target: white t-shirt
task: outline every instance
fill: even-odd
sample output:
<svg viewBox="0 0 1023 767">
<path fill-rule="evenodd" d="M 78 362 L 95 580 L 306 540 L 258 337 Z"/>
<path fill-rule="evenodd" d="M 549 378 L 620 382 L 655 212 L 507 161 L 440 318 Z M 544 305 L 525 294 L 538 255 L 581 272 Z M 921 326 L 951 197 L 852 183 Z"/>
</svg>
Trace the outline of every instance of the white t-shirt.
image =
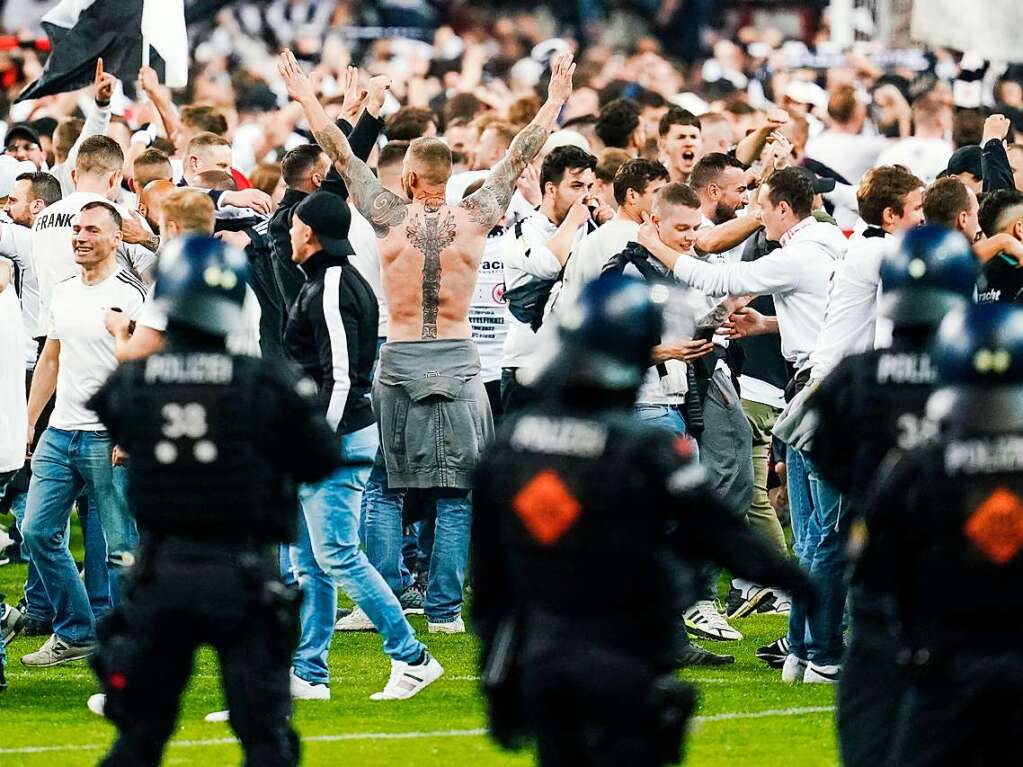
<svg viewBox="0 0 1023 767">
<path fill-rule="evenodd" d="M 502 233 L 489 235 L 486 241 L 469 312 L 469 320 L 472 331 L 472 338 L 478 346 L 484 383 L 501 378 L 501 362 L 505 340 L 508 334 L 506 312 Z"/>
<path fill-rule="evenodd" d="M 259 347 L 261 310 L 256 296 L 251 287 L 247 286 L 242 311 L 243 315 L 241 325 L 227 335 L 226 344 L 230 353 L 261 358 L 261 352 Z M 156 287 L 154 282 L 140 314 L 138 323 L 164 334 L 167 328 L 168 318 L 165 309 L 153 299 Z"/>
<path fill-rule="evenodd" d="M 38 347 L 32 336 L 40 324 L 39 313 L 39 287 L 34 268 L 32 256 L 32 236 L 29 228 L 5 221 L 0 223 L 0 255 L 12 259 L 19 269 L 19 287 L 25 334 L 25 364 L 27 369 L 33 369 L 38 353 Z"/>
<path fill-rule="evenodd" d="M 926 184 L 931 184 L 946 167 L 954 149 L 954 144 L 943 139 L 932 138 L 908 137 L 897 142 L 880 154 L 877 159 L 877 165 L 899 164 L 906 167 Z"/>
<path fill-rule="evenodd" d="M 80 268 L 75 262 L 71 244 L 72 234 L 72 219 L 88 203 L 97 201 L 110 203 L 107 199 L 98 194 L 81 192 L 75 192 L 41 211 L 32 228 L 32 255 L 39 286 L 40 304 L 40 326 L 37 335 L 46 334 L 45 323 L 50 311 L 50 297 L 55 285 L 80 273 Z M 138 274 L 145 274 L 155 262 L 155 254 L 139 245 L 122 245 L 117 254 L 118 260 L 123 266 L 129 266 Z M 114 205 L 126 219 L 131 213 L 121 206 Z"/>
<path fill-rule="evenodd" d="M 388 305 L 382 286 L 379 242 L 371 225 L 354 207 L 350 206 L 351 216 L 349 240 L 356 254 L 348 259 L 369 284 L 377 300 L 379 316 L 378 327 L 378 338 L 386 338 L 389 324 Z"/>
<path fill-rule="evenodd" d="M 66 430 L 99 431 L 104 429 L 95 413 L 86 407 L 86 403 L 98 390 L 117 366 L 114 338 L 104 327 L 104 315 L 108 308 L 120 308 L 130 319 L 138 319 L 146 296 L 146 289 L 138 278 L 122 266 L 114 272 L 99 284 L 85 285 L 80 274 L 64 280 L 53 288 L 47 333 L 47 338 L 60 341 L 59 365 L 55 406 L 50 419 L 50 426 Z"/>
<path fill-rule="evenodd" d="M 22 312 L 14 287 L 10 285 L 0 293 L 0 473 L 20 469 L 24 462 L 27 428 L 25 369 L 22 359 L 25 333 Z"/>
<path fill-rule="evenodd" d="M 610 259 L 625 249 L 629 242 L 634 240 L 638 237 L 639 224 L 625 218 L 619 210 L 614 217 L 595 230 L 584 236 L 577 242 L 565 267 L 564 282 L 564 290 L 569 291 L 566 298 L 582 289 L 587 283 L 599 277 L 604 267 Z"/>
</svg>

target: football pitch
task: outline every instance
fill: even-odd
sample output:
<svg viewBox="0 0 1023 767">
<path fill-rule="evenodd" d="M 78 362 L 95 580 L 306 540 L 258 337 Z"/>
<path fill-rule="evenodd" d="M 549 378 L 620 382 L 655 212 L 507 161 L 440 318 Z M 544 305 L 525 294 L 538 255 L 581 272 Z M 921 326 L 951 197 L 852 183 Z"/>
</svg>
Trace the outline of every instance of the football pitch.
<svg viewBox="0 0 1023 767">
<path fill-rule="evenodd" d="M 484 716 L 478 689 L 475 640 L 470 636 L 426 635 L 424 618 L 412 616 L 412 623 L 447 670 L 445 676 L 413 700 L 375 703 L 367 698 L 385 684 L 390 668 L 376 633 L 336 634 L 331 647 L 332 701 L 296 701 L 294 722 L 302 740 L 302 764 L 375 766 L 410 764 L 423 767 L 530 765 L 535 763 L 531 753 L 508 754 L 495 747 L 483 733 Z M 684 672 L 683 676 L 697 685 L 700 703 L 696 721 L 692 722 L 684 764 L 702 767 L 831 767 L 838 764 L 834 727 L 834 690 L 824 685 L 786 685 L 753 656 L 756 647 L 771 642 L 783 633 L 786 620 L 779 616 L 756 616 L 733 622 L 746 638 L 738 643 L 706 643 L 712 649 L 737 655 L 736 665 Z M 0 765 L 71 767 L 96 764 L 112 741 L 114 728 L 85 709 L 85 700 L 99 688 L 86 662 L 79 662 L 49 669 L 28 670 L 20 662 L 21 655 L 39 648 L 45 638 L 18 638 L 9 645 L 8 690 L 0 695 Z M 204 723 L 203 715 L 224 707 L 215 657 L 205 649 L 197 657 L 194 675 L 184 698 L 176 732 L 165 754 L 164 764 L 222 767 L 241 764 L 241 754 L 228 724 Z M 20 598 L 25 569 L 21 564 L 0 567 L 0 591 L 14 604 Z"/>
</svg>

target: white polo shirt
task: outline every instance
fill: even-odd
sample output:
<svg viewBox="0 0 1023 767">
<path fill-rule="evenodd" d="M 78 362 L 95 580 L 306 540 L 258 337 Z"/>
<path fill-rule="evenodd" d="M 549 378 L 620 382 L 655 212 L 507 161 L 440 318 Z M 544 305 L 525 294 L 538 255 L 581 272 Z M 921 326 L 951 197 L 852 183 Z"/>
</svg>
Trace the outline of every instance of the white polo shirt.
<svg viewBox="0 0 1023 767">
<path fill-rule="evenodd" d="M 117 367 L 114 338 L 105 328 L 104 316 L 107 309 L 119 308 L 132 320 L 140 315 L 146 294 L 145 286 L 128 270 L 121 266 L 98 285 L 86 285 L 79 274 L 55 285 L 52 292 L 47 334 L 48 339 L 60 340 L 59 370 L 57 380 L 55 406 L 49 422 L 52 427 L 65 430 L 100 431 L 104 429 L 97 416 L 85 405 Z"/>
</svg>

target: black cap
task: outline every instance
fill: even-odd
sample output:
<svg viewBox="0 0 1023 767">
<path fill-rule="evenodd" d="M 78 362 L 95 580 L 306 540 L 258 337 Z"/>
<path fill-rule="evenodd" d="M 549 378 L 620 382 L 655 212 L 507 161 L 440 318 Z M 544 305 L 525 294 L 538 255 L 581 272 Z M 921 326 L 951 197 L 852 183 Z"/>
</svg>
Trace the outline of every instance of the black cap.
<svg viewBox="0 0 1023 767">
<path fill-rule="evenodd" d="M 351 214 L 348 204 L 336 194 L 320 191 L 309 194 L 295 209 L 294 215 L 311 228 L 323 249 L 331 255 L 340 256 L 354 255 L 355 252 L 348 238 L 351 220 Z"/>
<path fill-rule="evenodd" d="M 982 160 L 982 150 L 980 146 L 970 145 L 958 148 L 952 155 L 945 170 L 940 176 L 950 176 L 966 172 L 971 173 L 979 179 L 983 179 Z"/>
<path fill-rule="evenodd" d="M 14 125 L 9 129 L 4 138 L 4 143 L 5 149 L 14 140 L 18 138 L 23 138 L 41 147 L 40 137 L 37 131 L 29 125 L 23 123 Z"/>
<path fill-rule="evenodd" d="M 236 100 L 236 107 L 239 112 L 268 112 L 277 109 L 278 105 L 277 97 L 269 87 L 262 83 L 258 83 L 240 92 Z"/>
<path fill-rule="evenodd" d="M 836 179 L 819 176 L 810 169 L 802 166 L 795 166 L 794 169 L 801 175 L 807 178 L 813 184 L 813 190 L 815 194 L 825 194 L 829 193 L 835 189 L 836 183 Z"/>
</svg>

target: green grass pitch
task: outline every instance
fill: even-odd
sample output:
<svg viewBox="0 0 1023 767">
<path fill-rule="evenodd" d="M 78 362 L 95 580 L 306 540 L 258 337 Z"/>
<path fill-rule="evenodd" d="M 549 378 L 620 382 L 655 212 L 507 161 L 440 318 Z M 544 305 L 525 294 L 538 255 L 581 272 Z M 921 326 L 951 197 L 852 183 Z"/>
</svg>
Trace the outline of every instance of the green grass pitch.
<svg viewBox="0 0 1023 767">
<path fill-rule="evenodd" d="M 331 649 L 332 701 L 297 701 L 294 723 L 303 741 L 303 765 L 354 765 L 360 767 L 411 764 L 421 767 L 533 765 L 531 753 L 509 754 L 498 749 L 479 731 L 485 726 L 475 667 L 476 644 L 470 636 L 426 635 L 424 619 L 412 617 L 412 623 L 447 670 L 445 676 L 419 696 L 404 702 L 371 702 L 367 696 L 384 686 L 389 668 L 377 634 L 336 634 Z M 735 666 L 686 672 L 683 676 L 698 685 L 700 700 L 698 719 L 691 727 L 684 764 L 699 767 L 828 767 L 839 765 L 834 732 L 834 689 L 821 685 L 786 685 L 754 657 L 754 648 L 774 640 L 784 632 L 784 617 L 756 616 L 734 622 L 746 637 L 739 643 L 706 643 L 712 649 L 737 655 Z M 18 638 L 9 646 L 8 691 L 0 695 L 0 767 L 70 767 L 96 764 L 113 739 L 113 727 L 87 711 L 85 700 L 98 689 L 90 669 L 83 661 L 51 669 L 29 670 L 20 664 L 20 656 L 41 646 L 42 638 Z M 227 724 L 205 724 L 203 715 L 223 707 L 215 656 L 205 649 L 197 657 L 194 676 L 184 698 L 177 729 L 163 759 L 166 765 L 222 767 L 241 764 L 240 751 Z M 0 591 L 13 603 L 20 598 L 25 566 L 0 567 Z"/>
</svg>

